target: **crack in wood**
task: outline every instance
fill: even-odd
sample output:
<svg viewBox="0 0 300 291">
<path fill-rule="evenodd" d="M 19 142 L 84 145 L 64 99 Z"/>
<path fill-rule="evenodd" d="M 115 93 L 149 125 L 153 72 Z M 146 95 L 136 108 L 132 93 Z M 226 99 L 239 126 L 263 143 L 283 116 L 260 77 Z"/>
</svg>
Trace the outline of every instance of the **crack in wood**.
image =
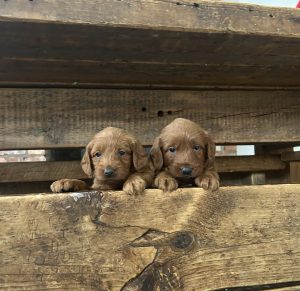
<svg viewBox="0 0 300 291">
<path fill-rule="evenodd" d="M 150 229 L 141 236 L 130 243 L 130 246 L 135 247 L 147 247 L 152 246 L 157 250 L 153 261 L 149 264 L 138 274 L 127 282 L 120 290 L 124 291 L 142 290 L 146 291 L 155 290 L 158 286 L 160 290 L 177 290 L 183 287 L 180 277 L 176 268 L 171 262 L 175 258 L 177 258 L 191 249 L 195 241 L 193 234 L 189 232 L 179 232 L 169 233 Z M 161 255 L 167 251 L 169 255 L 166 257 Z"/>
</svg>

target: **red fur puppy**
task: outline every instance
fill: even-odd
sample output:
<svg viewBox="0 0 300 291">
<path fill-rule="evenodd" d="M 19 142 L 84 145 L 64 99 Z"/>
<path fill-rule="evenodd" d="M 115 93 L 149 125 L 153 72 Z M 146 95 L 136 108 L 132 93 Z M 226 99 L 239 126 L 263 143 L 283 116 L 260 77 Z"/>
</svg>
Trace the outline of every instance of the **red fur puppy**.
<svg viewBox="0 0 300 291">
<path fill-rule="evenodd" d="M 84 181 L 73 179 L 65 179 L 54 182 L 51 186 L 52 192 L 62 192 L 93 189 L 96 190 L 115 190 L 122 189 L 129 194 L 141 194 L 147 186 L 151 184 L 154 176 L 154 172 L 150 166 L 147 154 L 139 141 L 129 133 L 121 129 L 112 127 L 108 127 L 97 133 L 87 146 L 86 150 L 81 162 L 82 169 L 89 177 L 93 178 L 93 184 L 90 188 Z"/>
<path fill-rule="evenodd" d="M 183 185 L 192 183 L 199 187 L 214 191 L 219 188 L 219 177 L 214 168 L 215 154 L 215 145 L 206 132 L 195 123 L 189 120 L 181 118 L 177 118 L 163 129 L 161 133 L 155 140 L 150 153 L 151 159 L 157 174 L 154 183 L 156 187 L 164 191 L 172 191 L 177 189 L 179 185 Z"/>
</svg>

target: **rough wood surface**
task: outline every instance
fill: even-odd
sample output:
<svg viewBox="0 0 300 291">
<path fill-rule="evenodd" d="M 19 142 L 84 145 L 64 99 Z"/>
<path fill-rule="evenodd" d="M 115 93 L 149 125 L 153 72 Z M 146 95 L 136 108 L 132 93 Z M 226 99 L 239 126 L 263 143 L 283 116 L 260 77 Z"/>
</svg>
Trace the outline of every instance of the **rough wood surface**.
<svg viewBox="0 0 300 291">
<path fill-rule="evenodd" d="M 0 93 L 0 149 L 67 147 L 85 147 L 88 142 L 97 131 L 108 126 L 120 127 L 132 132 L 146 145 L 151 145 L 155 137 L 160 133 L 161 129 L 177 117 L 186 117 L 198 123 L 211 134 L 216 143 L 249 144 L 261 142 L 300 142 L 300 91 L 237 91 L 233 90 L 225 91 L 211 90 L 195 91 L 155 90 L 111 90 L 89 89 L 9 89 L 1 88 Z"/>
<path fill-rule="evenodd" d="M 81 168 L 80 161 L 58 161 L 54 162 L 35 162 L 13 163 L 0 163 L 0 183 L 15 182 L 47 181 L 52 181 L 64 178 L 83 179 L 88 179 L 88 178 Z M 237 157 L 239 156 L 231 157 L 216 157 L 216 170 L 223 173 L 230 172 L 250 172 L 279 170 L 283 170 L 286 166 L 286 164 L 280 160 L 280 156 L 269 156 L 253 156 Z"/>
<path fill-rule="evenodd" d="M 197 189 L 180 189 L 174 193 L 162 193 L 158 190 L 149 190 L 143 195 L 136 197 L 129 197 L 122 192 L 106 193 L 93 192 L 50 195 L 2 197 L 0 201 L 1 236 L 0 285 L 1 290 L 154 290 L 213 290 L 223 288 L 264 285 L 283 287 L 286 282 L 292 287 L 300 284 L 300 185 L 232 187 L 221 188 L 217 193 L 210 193 Z"/>
<path fill-rule="evenodd" d="M 59 0 L 50 0 L 31 1 L 0 1 L 0 66 L 6 69 L 0 71 L 0 84 L 32 84 L 82 86 L 92 85 L 99 86 L 109 86 L 138 84 L 142 86 L 259 86 L 288 86 L 299 87 L 300 81 L 300 14 L 296 9 L 284 9 L 223 3 L 180 1 L 165 0 L 159 1 L 148 0 L 134 1 L 100 0 L 92 1 L 76 0 L 63 3 Z"/>
</svg>

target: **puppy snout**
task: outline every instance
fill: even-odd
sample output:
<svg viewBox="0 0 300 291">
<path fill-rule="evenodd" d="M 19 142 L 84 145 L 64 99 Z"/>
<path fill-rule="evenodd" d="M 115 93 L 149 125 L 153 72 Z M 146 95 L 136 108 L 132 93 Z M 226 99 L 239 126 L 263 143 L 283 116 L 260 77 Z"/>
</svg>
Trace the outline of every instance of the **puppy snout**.
<svg viewBox="0 0 300 291">
<path fill-rule="evenodd" d="M 106 167 L 104 170 L 104 175 L 107 177 L 113 177 L 115 174 L 114 168 L 113 170 L 111 167 Z"/>
<path fill-rule="evenodd" d="M 194 170 L 190 167 L 186 166 L 182 167 L 181 168 L 181 172 L 183 175 L 187 175 L 188 176 L 192 174 L 192 170 Z"/>
</svg>

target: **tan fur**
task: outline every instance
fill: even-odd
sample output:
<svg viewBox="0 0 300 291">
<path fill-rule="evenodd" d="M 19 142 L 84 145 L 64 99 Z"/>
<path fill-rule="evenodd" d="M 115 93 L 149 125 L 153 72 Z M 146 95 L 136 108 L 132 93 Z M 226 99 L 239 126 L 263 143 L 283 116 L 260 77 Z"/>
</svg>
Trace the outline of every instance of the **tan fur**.
<svg viewBox="0 0 300 291">
<path fill-rule="evenodd" d="M 154 181 L 154 185 L 164 191 L 172 191 L 177 189 L 179 185 L 184 185 L 191 182 L 200 187 L 214 191 L 219 188 L 219 177 L 214 168 L 215 154 L 215 144 L 203 129 L 195 123 L 189 120 L 181 118 L 177 118 L 163 129 L 161 133 L 155 140 L 150 153 L 151 159 L 157 174 Z M 191 174 L 187 176 L 182 174 L 182 167 L 188 167 L 192 169 Z M 175 149 L 175 153 L 170 151 Z"/>
<path fill-rule="evenodd" d="M 132 135 L 121 129 L 112 127 L 108 127 L 97 133 L 87 146 L 86 150 L 81 162 L 82 170 L 91 178 L 93 178 L 93 184 L 91 188 L 97 190 L 115 190 L 122 189 L 129 194 L 141 194 L 147 186 L 151 185 L 153 179 L 154 173 L 145 151 L 140 142 Z M 90 189 L 83 181 L 71 179 L 64 179 L 54 182 L 51 186 L 52 192 L 63 192 L 73 190 L 79 190 Z M 104 170 L 107 166 L 115 170 L 114 176 L 109 178 L 104 175 Z"/>
</svg>

